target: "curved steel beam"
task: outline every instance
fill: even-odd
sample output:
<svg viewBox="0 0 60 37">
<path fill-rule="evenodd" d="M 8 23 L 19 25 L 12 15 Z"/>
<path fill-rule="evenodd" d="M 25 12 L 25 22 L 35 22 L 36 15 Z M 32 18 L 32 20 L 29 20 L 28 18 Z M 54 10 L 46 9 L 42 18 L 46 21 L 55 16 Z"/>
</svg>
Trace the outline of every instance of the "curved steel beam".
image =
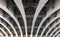
<svg viewBox="0 0 60 37">
<path fill-rule="evenodd" d="M 60 17 L 60 15 L 58 16 L 57 17 L 53 19 L 52 18 L 50 22 L 46 24 L 46 26 L 43 30 L 41 34 L 41 37 L 42 37 L 47 27 L 53 22 Z"/>
<path fill-rule="evenodd" d="M 7 37 L 8 37 L 8 34 L 3 30 L 5 29 L 0 28 L 0 29 L 6 36 Z"/>
<path fill-rule="evenodd" d="M 36 33 L 36 37 L 37 37 L 38 33 L 39 32 L 40 28 L 45 21 L 49 16 L 56 12 L 56 11 L 60 9 L 60 4 L 56 6 L 55 7 L 54 9 L 51 9 L 47 11 L 47 15 L 42 19 L 41 23 L 40 23 Z M 42 34 L 41 34 L 42 35 Z M 42 36 L 41 37 L 42 37 Z"/>
<path fill-rule="evenodd" d="M 14 1 L 19 9 L 23 18 L 25 27 L 26 37 L 27 37 L 28 33 L 27 32 L 27 23 L 26 16 L 23 5 L 22 0 L 14 0 Z"/>
<path fill-rule="evenodd" d="M 13 37 L 13 35 L 11 31 L 5 26 L 5 23 L 4 25 L 1 21 L 0 24 L 5 27 L 8 31 L 10 33 L 11 37 Z"/>
<path fill-rule="evenodd" d="M 16 37 L 18 37 L 17 31 L 15 29 L 12 23 L 9 22 L 9 20 L 3 17 L 3 13 L 0 9 L 0 18 L 4 19 L 12 28 L 14 31 L 16 35 Z"/>
<path fill-rule="evenodd" d="M 46 37 L 47 37 L 49 33 L 56 25 L 60 23 L 60 21 L 58 22 L 53 24 L 52 26 L 47 32 L 45 36 Z"/>
<path fill-rule="evenodd" d="M 47 18 L 58 10 L 60 9 L 60 7 L 56 7 L 53 9 L 49 9 L 51 10 L 47 11 L 48 14 L 44 17 L 39 25 L 39 26 L 36 33 L 36 37 L 37 37 L 38 33 L 40 29 L 40 28 L 44 22 Z"/>
<path fill-rule="evenodd" d="M 60 28 L 60 26 L 57 27 L 57 28 L 53 30 L 51 34 L 48 36 L 51 37 L 52 36 L 54 32 Z"/>
<path fill-rule="evenodd" d="M 11 16 L 16 23 L 18 27 L 21 34 L 21 37 L 23 37 L 23 35 L 21 27 L 17 19 L 14 15 L 13 12 L 8 9 L 7 10 L 7 6 L 6 8 L 3 4 L 0 3 L 0 8 L 2 9 Z"/>
<path fill-rule="evenodd" d="M 59 30 L 52 36 L 55 37 L 60 31 L 60 30 Z"/>
<path fill-rule="evenodd" d="M 32 23 L 31 35 L 31 37 L 32 37 L 33 33 L 34 26 L 37 18 L 43 7 L 44 7 L 48 0 L 40 0 L 35 12 Z"/>
<path fill-rule="evenodd" d="M 14 27 L 13 28 L 13 24 L 8 21 L 10 20 L 8 20 L 1 15 L 0 14 L 0 18 L 1 18 L 7 22 L 12 28 L 14 31 L 16 35 L 16 37 L 18 37 L 18 35 Z"/>
</svg>

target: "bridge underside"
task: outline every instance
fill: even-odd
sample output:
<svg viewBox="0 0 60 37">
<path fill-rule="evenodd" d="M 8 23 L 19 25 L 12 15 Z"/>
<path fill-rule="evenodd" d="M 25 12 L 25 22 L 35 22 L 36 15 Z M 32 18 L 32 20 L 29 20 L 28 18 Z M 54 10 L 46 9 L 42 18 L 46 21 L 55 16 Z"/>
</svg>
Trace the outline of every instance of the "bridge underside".
<svg viewBox="0 0 60 37">
<path fill-rule="evenodd" d="M 0 0 L 0 36 L 3 37 L 59 37 L 60 35 L 60 0 Z"/>
</svg>

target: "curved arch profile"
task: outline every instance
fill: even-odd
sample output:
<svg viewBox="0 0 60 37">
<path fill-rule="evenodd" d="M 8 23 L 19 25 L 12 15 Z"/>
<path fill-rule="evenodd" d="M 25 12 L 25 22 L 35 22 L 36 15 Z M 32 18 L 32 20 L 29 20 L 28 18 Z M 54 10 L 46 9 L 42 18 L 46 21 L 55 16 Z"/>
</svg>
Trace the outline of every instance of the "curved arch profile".
<svg viewBox="0 0 60 37">
<path fill-rule="evenodd" d="M 8 37 L 8 34 L 3 30 L 5 29 L 0 28 L 0 29 L 6 36 L 7 37 Z"/>
<path fill-rule="evenodd" d="M 23 37 L 23 35 L 21 27 L 17 19 L 14 15 L 12 11 L 10 11 L 7 7 L 0 3 L 0 8 L 2 9 L 11 16 L 16 23 L 18 27 L 21 34 L 21 37 Z M 18 37 L 18 36 L 17 35 L 17 37 Z"/>
<path fill-rule="evenodd" d="M 46 37 L 47 37 L 49 33 L 54 27 L 60 23 L 60 21 L 58 22 L 53 24 L 52 26 L 47 32 L 45 36 Z"/>
<path fill-rule="evenodd" d="M 40 0 L 36 10 L 33 18 L 32 25 L 31 33 L 31 37 L 32 37 L 33 33 L 34 26 L 37 18 L 40 12 L 47 2 L 49 0 Z"/>
<path fill-rule="evenodd" d="M 60 31 L 60 30 L 59 30 L 52 36 L 55 37 Z"/>
<path fill-rule="evenodd" d="M 28 36 L 27 29 L 27 23 L 26 16 L 23 5 L 22 0 L 17 0 L 19 1 L 15 0 L 14 1 L 19 9 L 23 18 L 25 27 L 26 37 L 28 37 L 27 34 Z"/>
<path fill-rule="evenodd" d="M 11 23 L 6 19 L 2 16 L 0 14 L 0 18 L 1 18 L 7 22 L 12 28 L 14 31 L 16 35 L 16 37 L 18 37 L 18 35 L 15 29 Z"/>
<path fill-rule="evenodd" d="M 56 27 L 58 28 L 55 28 L 49 36 L 50 37 L 52 36 L 54 32 L 60 28 L 60 26 Z"/>
<path fill-rule="evenodd" d="M 38 33 L 40 29 L 40 28 L 47 18 L 58 10 L 60 9 L 60 4 L 54 7 L 56 8 L 52 9 L 51 9 L 47 11 L 47 15 L 42 19 L 41 23 L 40 23 L 36 33 L 36 37 L 37 37 Z M 41 36 L 39 37 L 42 37 L 42 33 Z"/>
<path fill-rule="evenodd" d="M 43 30 L 41 34 L 42 37 L 44 33 L 48 26 L 57 19 L 60 18 L 60 15 L 58 16 L 53 19 L 48 23 L 47 23 L 45 28 Z"/>
<path fill-rule="evenodd" d="M 48 14 L 44 17 L 39 25 L 39 26 L 36 33 L 36 37 L 37 37 L 38 33 L 40 29 L 40 28 L 44 22 L 47 18 L 58 10 L 60 9 L 60 7 L 55 7 L 54 9 L 50 9 L 48 12 Z"/>
<path fill-rule="evenodd" d="M 11 37 L 13 37 L 13 35 L 11 31 L 5 26 L 5 23 L 4 25 L 1 21 L 0 24 L 5 27 L 8 31 L 10 33 Z"/>
</svg>

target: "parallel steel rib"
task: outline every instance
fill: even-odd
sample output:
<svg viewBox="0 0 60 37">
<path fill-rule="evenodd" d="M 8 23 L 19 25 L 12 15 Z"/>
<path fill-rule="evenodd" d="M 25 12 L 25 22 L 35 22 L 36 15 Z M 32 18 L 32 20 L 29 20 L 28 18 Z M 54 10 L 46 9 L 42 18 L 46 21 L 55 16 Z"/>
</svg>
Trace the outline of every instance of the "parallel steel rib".
<svg viewBox="0 0 60 37">
<path fill-rule="evenodd" d="M 23 5 L 22 0 L 14 0 L 14 1 L 19 9 L 23 18 L 24 23 L 25 27 L 26 37 L 28 36 L 27 27 L 27 23 L 26 16 Z"/>
<path fill-rule="evenodd" d="M 12 23 L 9 22 L 9 20 L 3 17 L 3 13 L 0 9 L 0 18 L 2 18 L 4 20 L 11 26 L 14 31 L 16 35 L 16 37 L 18 37 L 17 31 L 15 29 Z"/>
<path fill-rule="evenodd" d="M 52 26 L 47 32 L 45 36 L 46 37 L 47 37 L 49 33 L 56 25 L 60 23 L 60 20 L 58 23 L 54 23 Z"/>
<path fill-rule="evenodd" d="M 21 35 L 21 37 L 23 37 L 23 35 L 21 27 L 17 19 L 14 15 L 13 12 L 12 12 L 3 5 L 0 4 L 0 8 L 2 9 L 11 16 L 16 23 L 20 31 Z M 18 37 L 18 36 L 17 35 L 17 37 Z"/>
<path fill-rule="evenodd" d="M 60 30 L 59 30 L 52 36 L 55 37 L 60 31 Z"/>
<path fill-rule="evenodd" d="M 46 24 L 46 26 L 43 30 L 41 34 L 41 37 L 42 37 L 47 27 L 53 22 L 60 17 L 60 15 L 58 16 L 50 21 L 50 22 Z"/>
<path fill-rule="evenodd" d="M 14 31 L 16 35 L 16 37 L 18 36 L 18 35 L 15 29 L 11 23 L 6 19 L 2 16 L 0 14 L 0 18 L 1 18 L 7 22 L 12 28 Z"/>
<path fill-rule="evenodd" d="M 60 9 L 60 4 L 59 4 L 59 1 L 58 1 L 55 3 L 55 8 L 53 9 L 53 11 L 50 11 L 50 14 L 47 14 L 47 18 L 46 19 L 52 14 L 55 13 L 58 10 Z M 43 34 L 45 30 L 48 27 L 49 24 L 48 25 L 46 25 L 46 27 L 43 30 L 40 37 L 42 37 Z M 60 17 L 60 15 L 56 17 Z M 40 27 L 42 24 L 40 24 Z M 51 12 L 53 12 L 51 13 Z M 58 3 L 57 2 L 58 2 Z M 48 12 L 49 13 L 49 12 Z M 50 24 L 51 24 L 51 23 Z"/>
<path fill-rule="evenodd" d="M 6 27 L 4 23 L 0 22 L 1 25 L 5 27 L 8 31 L 10 33 L 11 37 L 13 37 L 13 35 L 11 31 Z"/>
<path fill-rule="evenodd" d="M 49 0 L 40 0 L 35 12 L 32 23 L 31 35 L 31 37 L 32 37 L 33 33 L 34 26 L 37 18 L 40 12 L 47 2 Z"/>
<path fill-rule="evenodd" d="M 8 34 L 3 30 L 5 29 L 0 28 L 0 29 L 6 36 L 7 37 L 8 37 Z"/>
<path fill-rule="evenodd" d="M 48 14 L 44 17 L 39 25 L 39 26 L 36 33 L 36 37 L 37 37 L 38 33 L 40 29 L 40 28 L 44 22 L 48 17 L 54 13 L 55 13 L 55 11 L 59 10 L 59 6 L 58 9 L 56 6 L 56 8 L 48 10 L 47 12 Z"/>
<path fill-rule="evenodd" d="M 50 37 L 52 36 L 54 32 L 60 28 L 60 26 L 56 27 L 58 28 L 55 28 L 49 36 Z"/>
<path fill-rule="evenodd" d="M 60 9 L 60 5 L 57 5 L 57 7 L 56 5 L 54 9 L 49 9 L 51 10 L 47 11 L 47 15 L 42 19 L 41 23 L 40 23 L 36 33 L 36 37 L 37 37 L 38 31 L 39 33 L 40 28 L 47 18 L 58 10 Z M 42 35 L 42 34 L 41 33 L 41 35 Z"/>
</svg>

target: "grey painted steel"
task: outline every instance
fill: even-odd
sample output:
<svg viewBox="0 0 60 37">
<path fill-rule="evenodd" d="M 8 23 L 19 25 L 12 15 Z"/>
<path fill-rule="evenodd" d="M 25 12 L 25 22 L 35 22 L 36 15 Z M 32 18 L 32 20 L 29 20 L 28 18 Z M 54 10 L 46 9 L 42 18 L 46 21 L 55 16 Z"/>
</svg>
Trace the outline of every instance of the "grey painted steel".
<svg viewBox="0 0 60 37">
<path fill-rule="evenodd" d="M 28 37 L 27 28 L 27 23 L 26 16 L 23 5 L 22 0 L 14 0 L 14 1 L 19 9 L 23 18 L 25 27 L 26 37 Z"/>
<path fill-rule="evenodd" d="M 11 11 L 6 7 L 2 4 L 0 2 L 0 8 L 2 9 L 11 16 L 16 23 L 20 31 L 21 35 L 21 37 L 23 37 L 23 33 L 22 32 L 21 27 L 17 19 L 14 15 L 12 11 Z M 17 35 L 17 37 L 18 37 L 18 36 Z"/>
<path fill-rule="evenodd" d="M 3 30 L 5 29 L 0 28 L 0 29 L 6 36 L 7 37 L 8 37 L 8 34 Z"/>
<path fill-rule="evenodd" d="M 55 3 L 55 8 L 53 9 L 53 11 L 50 11 L 50 13 L 48 12 L 48 13 L 47 15 L 46 18 L 44 18 L 46 20 L 51 14 L 55 13 L 55 11 L 59 10 L 60 9 L 60 4 L 59 4 L 59 1 L 58 1 Z M 45 28 L 43 30 L 40 37 L 42 37 L 45 30 L 49 26 L 49 24 L 51 24 L 52 22 L 47 24 Z M 42 24 L 40 23 L 40 27 L 38 29 L 41 27 Z M 58 3 L 57 2 L 58 2 Z M 57 4 L 58 4 L 58 5 Z M 52 12 L 52 13 L 51 12 Z M 58 17 L 59 17 L 59 16 Z"/>
<path fill-rule="evenodd" d="M 8 31 L 10 33 L 11 37 L 13 37 L 13 35 L 11 31 L 5 26 L 5 23 L 4 25 L 1 21 L 0 24 L 5 27 Z"/>
<path fill-rule="evenodd" d="M 42 19 L 41 23 L 39 25 L 38 29 L 37 28 L 36 37 L 37 37 L 37 35 L 39 31 L 41 26 L 42 26 L 43 23 L 44 23 L 44 21 L 51 15 L 54 13 L 58 10 L 60 9 L 60 4 L 56 6 L 56 5 L 54 9 L 51 9 L 47 11 L 47 15 Z M 42 37 L 42 34 L 41 34 L 41 37 Z M 43 33 L 43 32 L 42 32 Z"/>
<path fill-rule="evenodd" d="M 56 16 L 58 17 L 52 19 L 49 23 L 46 24 L 46 26 L 43 30 L 41 34 L 41 37 L 42 37 L 47 27 L 53 22 L 60 17 L 60 16 Z"/>
<path fill-rule="evenodd" d="M 53 24 L 52 26 L 47 32 L 45 36 L 46 37 L 47 37 L 49 33 L 56 25 L 60 23 L 60 21 L 58 22 Z"/>
<path fill-rule="evenodd" d="M 23 33 L 21 27 L 17 19 L 14 15 L 13 11 L 11 11 L 7 8 L 6 1 L 5 0 L 0 0 L 0 8 L 3 9 L 5 12 L 8 13 L 13 19 L 15 21 L 18 27 L 21 34 L 21 37 L 23 37 Z M 33 36 L 33 29 L 34 29 L 34 25 L 35 25 L 36 20 L 40 12 L 41 12 L 42 9 L 48 1 L 48 0 L 40 0 L 39 3 L 36 9 L 35 14 L 34 14 L 33 21 L 32 21 L 31 37 Z M 59 1 L 59 0 L 56 0 L 56 3 L 55 3 L 56 5 L 55 6 L 54 9 L 50 8 L 47 12 L 46 16 L 42 20 L 40 23 L 36 33 L 36 36 L 35 37 L 37 37 L 38 33 L 43 23 L 46 21 L 47 18 L 49 17 L 58 10 L 60 9 L 60 5 L 59 2 L 57 2 L 57 1 Z M 28 37 L 28 31 L 27 31 L 27 20 L 26 20 L 26 14 L 25 13 L 23 5 L 22 0 L 14 0 L 14 2 L 15 2 L 21 13 L 22 17 L 23 17 L 24 25 L 25 25 L 25 32 L 26 32 L 26 37 Z M 13 29 L 16 35 L 16 37 L 18 37 L 18 33 L 16 31 L 11 22 L 11 24 L 9 20 L 7 20 L 8 19 L 2 16 L 2 12 L 0 16 L 0 18 L 1 18 L 6 21 L 12 28 Z M 47 27 L 53 22 L 60 17 L 60 15 L 54 18 L 54 19 L 50 20 L 50 22 L 47 23 L 45 28 L 43 30 L 40 37 L 42 37 Z M 48 32 L 47 32 L 45 37 L 47 37 L 48 34 L 58 24 L 59 24 L 60 22 L 56 23 L 52 27 L 53 27 L 48 30 Z M 51 35 L 54 33 L 51 33 L 51 35 L 49 37 L 51 37 Z M 57 28 L 56 28 L 57 29 Z M 12 34 L 12 33 L 11 33 Z M 13 36 L 13 35 L 12 36 Z"/>
<path fill-rule="evenodd" d="M 0 9 L 0 18 L 2 18 L 4 20 L 11 26 L 14 31 L 16 35 L 16 37 L 18 37 L 17 31 L 15 29 L 12 23 L 9 22 L 9 20 L 3 17 L 3 13 Z"/>
<path fill-rule="evenodd" d="M 33 33 L 34 26 L 37 18 L 40 12 L 47 2 L 49 0 L 40 0 L 36 10 L 33 18 L 32 25 L 31 33 L 31 37 L 32 37 Z"/>
<path fill-rule="evenodd" d="M 60 28 L 60 26 L 56 28 L 55 28 L 49 36 L 50 37 L 52 36 L 54 32 Z"/>
<path fill-rule="evenodd" d="M 41 23 L 40 23 L 36 33 L 36 37 L 37 37 L 39 31 L 41 26 L 42 26 L 43 23 L 47 18 L 58 10 L 60 9 L 59 7 L 55 7 L 54 9 L 51 9 L 47 11 L 49 13 L 42 19 Z M 51 11 L 51 12 L 50 13 L 50 11 Z"/>
<path fill-rule="evenodd" d="M 18 35 L 15 29 L 11 23 L 6 19 L 2 16 L 0 14 L 0 18 L 1 18 L 7 22 L 12 28 L 14 31 L 16 35 L 16 37 L 18 36 Z"/>
<path fill-rule="evenodd" d="M 60 30 L 59 30 L 52 36 L 55 37 L 60 31 Z"/>
</svg>

